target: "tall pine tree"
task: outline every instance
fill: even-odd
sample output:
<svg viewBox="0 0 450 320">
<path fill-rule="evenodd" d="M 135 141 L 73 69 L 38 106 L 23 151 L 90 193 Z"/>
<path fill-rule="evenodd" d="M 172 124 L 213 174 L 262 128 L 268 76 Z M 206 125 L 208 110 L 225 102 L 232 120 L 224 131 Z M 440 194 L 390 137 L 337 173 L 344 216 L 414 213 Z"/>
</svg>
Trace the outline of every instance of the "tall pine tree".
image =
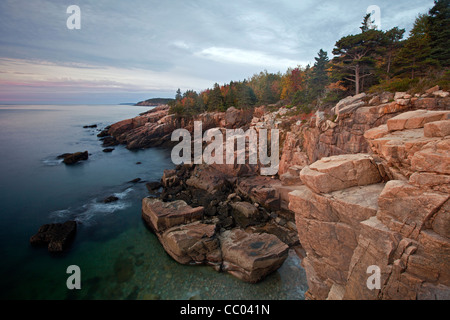
<svg viewBox="0 0 450 320">
<path fill-rule="evenodd" d="M 311 96 L 315 98 L 314 99 L 321 95 L 324 92 L 325 88 L 329 83 L 329 79 L 327 70 L 328 68 L 329 60 L 327 52 L 321 49 L 318 53 L 318 57 L 315 57 L 315 61 L 314 67 L 311 73 L 311 76 L 309 80 L 309 88 L 311 92 Z"/>
<path fill-rule="evenodd" d="M 370 29 L 367 25 L 371 15 L 366 15 L 364 18 L 363 25 L 361 28 L 361 33 L 354 35 L 350 35 L 342 38 L 336 42 L 333 52 L 335 56 L 333 60 L 333 68 L 342 75 L 342 80 L 345 80 L 354 84 L 355 88 L 355 94 L 360 94 L 364 78 L 374 75 L 373 69 L 375 64 L 375 58 L 379 53 L 380 49 L 380 45 L 383 39 L 383 32 L 374 29 Z"/>
</svg>

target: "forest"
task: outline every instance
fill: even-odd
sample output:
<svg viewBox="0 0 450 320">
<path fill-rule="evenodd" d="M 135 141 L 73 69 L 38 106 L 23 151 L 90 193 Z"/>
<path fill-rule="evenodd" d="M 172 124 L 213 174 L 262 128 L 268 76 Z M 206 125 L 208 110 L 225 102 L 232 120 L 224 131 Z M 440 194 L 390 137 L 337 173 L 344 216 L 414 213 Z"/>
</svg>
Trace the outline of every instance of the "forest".
<svg viewBox="0 0 450 320">
<path fill-rule="evenodd" d="M 232 81 L 227 84 L 220 85 L 216 83 L 213 88 L 209 88 L 200 92 L 189 90 L 183 93 L 178 89 L 174 100 L 169 103 L 171 113 L 186 117 L 209 111 L 225 111 L 231 107 L 243 109 L 264 105 L 276 107 L 282 105 L 301 113 L 310 113 L 314 110 L 331 107 L 342 98 L 363 92 L 406 91 L 417 93 L 437 84 L 447 91 L 450 87 L 450 0 L 437 0 L 427 14 L 419 14 L 415 20 L 412 30 L 405 36 L 405 29 L 395 27 L 386 31 L 378 30 L 370 14 L 363 17 L 359 33 L 342 37 L 335 43 L 331 59 L 326 51 L 319 49 L 314 65 L 291 67 L 284 73 L 270 73 L 265 70 L 242 81 Z"/>
</svg>

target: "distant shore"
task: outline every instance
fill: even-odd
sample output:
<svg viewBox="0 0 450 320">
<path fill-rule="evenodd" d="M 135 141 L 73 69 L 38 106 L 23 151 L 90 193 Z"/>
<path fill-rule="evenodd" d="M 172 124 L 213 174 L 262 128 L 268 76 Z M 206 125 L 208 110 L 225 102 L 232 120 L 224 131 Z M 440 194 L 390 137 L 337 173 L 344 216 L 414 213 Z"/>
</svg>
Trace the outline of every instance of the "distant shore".
<svg viewBox="0 0 450 320">
<path fill-rule="evenodd" d="M 157 107 L 162 105 L 166 105 L 170 102 L 174 100 L 175 99 L 167 98 L 154 98 L 139 102 L 134 105 L 139 106 L 152 106 Z"/>
</svg>

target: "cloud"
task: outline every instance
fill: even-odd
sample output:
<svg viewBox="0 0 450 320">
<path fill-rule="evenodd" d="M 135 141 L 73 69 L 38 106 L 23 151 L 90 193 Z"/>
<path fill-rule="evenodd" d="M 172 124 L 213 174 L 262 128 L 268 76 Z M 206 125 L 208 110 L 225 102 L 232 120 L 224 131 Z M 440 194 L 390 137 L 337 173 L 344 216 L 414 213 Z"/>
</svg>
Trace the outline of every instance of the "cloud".
<svg viewBox="0 0 450 320">
<path fill-rule="evenodd" d="M 25 94 L 25 87 L 48 92 L 52 90 L 90 92 L 109 91 L 128 92 L 165 90 L 172 93 L 176 88 L 200 90 L 212 86 L 215 82 L 224 83 L 233 80 L 242 80 L 265 69 L 271 72 L 283 72 L 289 67 L 311 63 L 321 47 L 330 54 L 336 41 L 344 35 L 359 32 L 359 27 L 368 5 L 376 4 L 382 9 L 382 29 L 398 26 L 409 31 L 418 13 L 423 13 L 433 6 L 433 0 L 379 0 L 375 3 L 370 0 L 326 0 L 322 1 L 308 0 L 253 1 L 239 0 L 218 1 L 202 0 L 191 1 L 179 0 L 164 1 L 134 0 L 131 5 L 127 1 L 79 0 L 77 4 L 81 9 L 81 30 L 70 30 L 66 28 L 67 8 L 71 3 L 48 0 L 1 0 L 0 8 L 0 92 L 16 92 L 19 96 Z"/>
<path fill-rule="evenodd" d="M 162 72 L 133 68 L 123 68 L 75 64 L 60 64 L 48 61 L 2 58 L 0 58 L 0 68 L 2 72 L 0 75 L 0 101 L 1 99 L 1 93 L 9 92 L 11 87 L 15 87 L 18 92 L 24 91 L 31 87 L 51 89 L 56 90 L 100 92 L 115 91 L 119 90 L 135 92 L 144 91 L 174 91 L 174 88 L 183 87 L 188 83 L 197 89 L 200 89 L 210 85 L 210 82 L 184 74 L 184 71 L 176 69 Z"/>
<path fill-rule="evenodd" d="M 263 52 L 233 48 L 213 47 L 209 47 L 196 53 L 197 56 L 218 62 L 223 63 L 240 64 L 258 66 L 262 68 L 267 67 L 277 68 L 281 70 L 285 70 L 289 67 L 294 67 L 301 63 L 298 61 L 269 55 Z"/>
<path fill-rule="evenodd" d="M 176 41 L 172 43 L 174 44 L 173 45 L 178 48 L 186 50 L 190 49 L 190 47 L 186 42 L 182 41 Z"/>
</svg>

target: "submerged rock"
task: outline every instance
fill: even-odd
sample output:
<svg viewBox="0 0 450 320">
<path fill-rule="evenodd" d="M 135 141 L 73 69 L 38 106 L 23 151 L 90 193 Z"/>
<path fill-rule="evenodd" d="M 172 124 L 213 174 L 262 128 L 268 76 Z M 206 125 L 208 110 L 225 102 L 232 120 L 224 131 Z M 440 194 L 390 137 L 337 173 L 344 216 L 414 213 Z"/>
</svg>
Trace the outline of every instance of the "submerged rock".
<svg viewBox="0 0 450 320">
<path fill-rule="evenodd" d="M 133 261 L 131 257 L 124 257 L 120 256 L 115 262 L 114 264 L 114 268 L 115 278 L 118 283 L 121 283 L 126 282 L 132 278 L 135 272 L 134 270 L 134 266 Z"/>
<path fill-rule="evenodd" d="M 59 159 L 64 159 L 63 162 L 67 165 L 71 165 L 76 163 L 80 161 L 88 160 L 89 155 L 87 150 L 83 152 L 69 153 L 63 154 L 57 157 Z"/>
<path fill-rule="evenodd" d="M 103 200 L 104 203 L 109 203 L 114 202 L 119 200 L 119 198 L 115 196 L 110 196 Z"/>
<path fill-rule="evenodd" d="M 47 224 L 40 227 L 37 233 L 30 238 L 30 244 L 34 246 L 39 246 L 48 245 L 48 252 L 62 252 L 67 246 L 70 241 L 74 238 L 76 231 L 77 227 L 77 223 L 74 221 L 68 221 L 64 223 L 51 224 Z"/>
</svg>

